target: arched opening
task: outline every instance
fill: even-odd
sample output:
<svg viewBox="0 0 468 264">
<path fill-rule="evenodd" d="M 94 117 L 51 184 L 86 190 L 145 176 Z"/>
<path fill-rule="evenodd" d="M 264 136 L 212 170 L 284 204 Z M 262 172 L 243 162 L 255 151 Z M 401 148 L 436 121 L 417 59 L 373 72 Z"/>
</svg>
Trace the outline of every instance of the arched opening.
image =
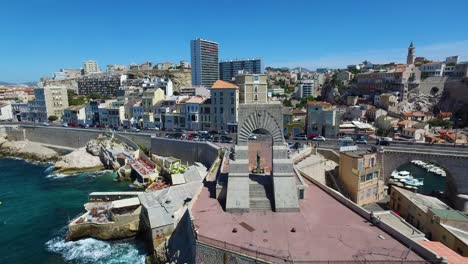
<svg viewBox="0 0 468 264">
<path fill-rule="evenodd" d="M 403 188 L 408 189 L 421 194 L 429 195 L 441 198 L 446 188 L 446 178 L 448 174 L 447 170 L 435 162 L 424 160 L 413 160 L 400 166 L 394 171 L 390 177 L 390 183 Z"/>
<path fill-rule="evenodd" d="M 248 138 L 248 148 L 249 168 L 249 172 L 256 175 L 270 175 L 272 170 L 272 164 L 273 142 L 273 138 L 269 131 L 263 128 L 259 128 L 252 131 Z"/>
<path fill-rule="evenodd" d="M 430 94 L 434 96 L 434 95 L 438 94 L 439 90 L 439 88 L 437 87 L 433 87 L 432 89 L 431 87 Z"/>
</svg>

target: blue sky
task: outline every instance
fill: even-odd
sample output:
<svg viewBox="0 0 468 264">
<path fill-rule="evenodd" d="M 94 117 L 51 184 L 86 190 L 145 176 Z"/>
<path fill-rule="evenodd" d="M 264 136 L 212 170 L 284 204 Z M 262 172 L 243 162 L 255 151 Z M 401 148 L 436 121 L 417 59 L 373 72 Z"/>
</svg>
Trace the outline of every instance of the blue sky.
<svg viewBox="0 0 468 264">
<path fill-rule="evenodd" d="M 103 69 L 109 63 L 118 64 L 141 63 L 148 60 L 155 62 L 168 61 L 190 60 L 189 40 L 201 37 L 220 43 L 220 59 L 263 57 L 266 66 L 301 66 L 313 69 L 317 67 L 342 67 L 352 63 L 358 63 L 366 59 L 376 63 L 392 61 L 404 62 L 408 44 L 412 39 L 416 46 L 416 55 L 438 60 L 451 55 L 461 55 L 463 60 L 468 60 L 468 1 L 462 0 L 441 1 L 425 0 L 362 1 L 334 0 L 321 1 L 307 0 L 298 1 L 212 0 L 145 1 L 95 0 L 68 1 L 62 0 L 12 0 L 3 2 L 0 11 L 0 80 L 13 82 L 34 81 L 64 67 L 79 68 L 84 60 L 95 59 Z"/>
</svg>

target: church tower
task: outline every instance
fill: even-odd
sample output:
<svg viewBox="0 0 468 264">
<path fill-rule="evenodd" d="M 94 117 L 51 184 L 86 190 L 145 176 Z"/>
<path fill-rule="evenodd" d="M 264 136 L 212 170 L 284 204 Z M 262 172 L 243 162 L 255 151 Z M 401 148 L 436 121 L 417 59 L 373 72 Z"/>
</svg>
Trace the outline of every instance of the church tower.
<svg viewBox="0 0 468 264">
<path fill-rule="evenodd" d="M 407 62 L 407 64 L 414 64 L 415 60 L 415 50 L 412 40 L 408 49 Z"/>
</svg>

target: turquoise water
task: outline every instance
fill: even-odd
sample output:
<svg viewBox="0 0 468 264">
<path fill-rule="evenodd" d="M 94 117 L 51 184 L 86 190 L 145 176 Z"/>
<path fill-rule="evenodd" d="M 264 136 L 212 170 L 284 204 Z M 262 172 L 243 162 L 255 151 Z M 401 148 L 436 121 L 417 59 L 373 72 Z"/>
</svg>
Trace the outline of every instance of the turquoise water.
<svg viewBox="0 0 468 264">
<path fill-rule="evenodd" d="M 128 183 L 120 183 L 113 180 L 114 175 L 108 173 L 101 176 L 96 176 L 92 174 L 82 174 L 64 177 L 49 175 L 50 165 L 29 163 L 23 160 L 1 158 L 0 163 L 0 214 L 0 264 L 11 263 L 19 264 L 24 263 L 143 263 L 145 254 L 142 246 L 132 240 L 108 242 L 91 239 L 85 239 L 74 242 L 68 242 L 64 241 L 67 223 L 83 212 L 83 205 L 86 201 L 89 193 L 93 191 L 116 191 L 129 190 Z"/>
<path fill-rule="evenodd" d="M 424 178 L 424 185 L 418 189 L 418 193 L 425 194 L 430 194 L 434 191 L 445 191 L 446 185 L 446 181 L 445 177 L 440 176 L 436 174 L 428 172 L 425 169 L 413 164 L 409 163 L 401 166 L 396 170 L 400 171 L 404 170 L 409 171 L 414 178 Z"/>
</svg>

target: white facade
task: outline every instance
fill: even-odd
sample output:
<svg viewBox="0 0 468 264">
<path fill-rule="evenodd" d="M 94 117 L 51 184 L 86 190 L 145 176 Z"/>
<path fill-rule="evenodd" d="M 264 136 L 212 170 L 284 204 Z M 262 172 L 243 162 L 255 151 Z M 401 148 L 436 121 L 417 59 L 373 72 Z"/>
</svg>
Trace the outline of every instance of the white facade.
<svg viewBox="0 0 468 264">
<path fill-rule="evenodd" d="M 300 85 L 299 86 L 298 93 L 295 95 L 300 98 L 310 96 L 315 96 L 316 94 L 316 82 L 313 80 L 302 80 Z"/>
<path fill-rule="evenodd" d="M 428 63 L 420 66 L 421 73 L 422 77 L 438 77 L 443 76 L 444 69 L 446 65 L 445 63 Z"/>
<path fill-rule="evenodd" d="M 83 68 L 85 76 L 86 74 L 99 73 L 100 71 L 100 70 L 96 61 L 90 60 L 83 62 Z"/>
<path fill-rule="evenodd" d="M 0 103 L 0 121 L 5 121 L 12 120 L 13 118 L 12 108 L 11 104 L 4 103 Z"/>
<path fill-rule="evenodd" d="M 65 108 L 64 113 L 62 118 L 64 123 L 70 124 L 83 125 L 87 123 L 86 120 L 86 107 L 84 106 L 77 106 L 73 107 Z"/>
</svg>

